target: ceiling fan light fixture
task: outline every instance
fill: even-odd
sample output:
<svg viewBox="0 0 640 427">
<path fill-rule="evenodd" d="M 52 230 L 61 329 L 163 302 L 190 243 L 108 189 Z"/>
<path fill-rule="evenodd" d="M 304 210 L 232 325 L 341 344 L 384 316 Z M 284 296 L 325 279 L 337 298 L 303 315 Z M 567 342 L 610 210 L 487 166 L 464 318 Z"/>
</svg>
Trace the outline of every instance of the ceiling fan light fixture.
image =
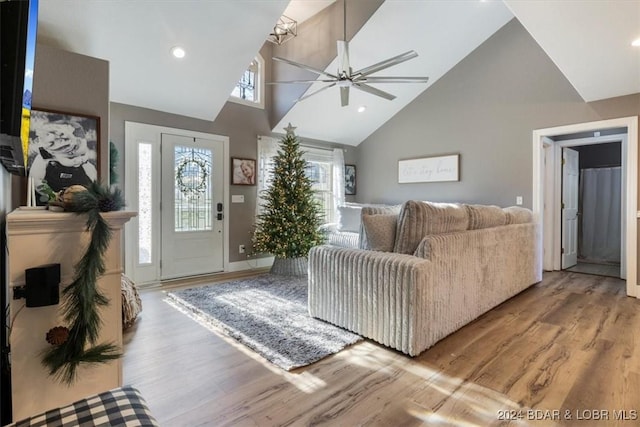
<svg viewBox="0 0 640 427">
<path fill-rule="evenodd" d="M 351 88 L 392 101 L 396 96 L 370 85 L 370 84 L 405 83 L 424 83 L 428 82 L 428 77 L 372 76 L 374 74 L 419 56 L 416 52 L 411 50 L 358 70 L 353 70 L 349 59 L 349 43 L 346 36 L 346 11 L 346 0 L 343 1 L 343 18 L 344 40 L 337 40 L 337 48 L 338 70 L 336 74 L 325 71 L 280 57 L 272 57 L 273 60 L 291 65 L 316 74 L 321 78 L 313 80 L 294 80 L 270 82 L 266 84 L 309 84 L 322 83 L 327 85 L 306 93 L 294 102 L 299 102 L 330 88 L 337 86 L 340 90 L 340 97 L 341 107 L 349 106 L 350 91 Z"/>
<path fill-rule="evenodd" d="M 186 55 L 186 51 L 180 46 L 175 46 L 171 48 L 171 54 L 176 58 L 181 59 L 185 57 Z"/>
<path fill-rule="evenodd" d="M 297 21 L 284 15 L 282 15 L 274 27 L 273 32 L 269 34 L 267 40 L 275 44 L 280 45 L 288 41 L 297 36 Z"/>
</svg>

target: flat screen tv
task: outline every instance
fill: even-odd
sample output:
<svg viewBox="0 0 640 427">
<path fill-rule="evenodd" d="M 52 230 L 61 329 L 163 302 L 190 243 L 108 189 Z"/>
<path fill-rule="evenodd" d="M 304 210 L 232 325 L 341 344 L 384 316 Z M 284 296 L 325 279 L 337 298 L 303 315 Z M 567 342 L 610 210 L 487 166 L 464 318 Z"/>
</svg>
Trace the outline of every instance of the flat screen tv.
<svg viewBox="0 0 640 427">
<path fill-rule="evenodd" d="M 28 151 L 28 142 L 34 67 L 35 62 L 36 37 L 38 14 L 38 0 L 0 0 L 0 161 L 9 172 L 20 175 L 26 175 L 26 155 Z"/>
</svg>

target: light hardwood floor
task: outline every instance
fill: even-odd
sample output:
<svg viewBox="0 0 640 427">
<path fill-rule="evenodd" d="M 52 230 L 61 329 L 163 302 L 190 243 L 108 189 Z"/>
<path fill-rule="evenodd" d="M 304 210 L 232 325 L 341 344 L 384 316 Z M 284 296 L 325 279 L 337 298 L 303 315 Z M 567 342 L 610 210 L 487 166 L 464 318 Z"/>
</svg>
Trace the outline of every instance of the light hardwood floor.
<svg viewBox="0 0 640 427">
<path fill-rule="evenodd" d="M 291 372 L 280 371 L 242 346 L 199 325 L 164 302 L 164 292 L 160 290 L 142 291 L 143 311 L 135 326 L 125 333 L 124 382 L 138 388 L 162 426 L 280 426 L 284 425 L 377 426 L 409 426 L 424 425 L 457 426 L 519 425 L 640 426 L 640 301 L 624 296 L 624 281 L 613 278 L 563 272 L 545 273 L 543 281 L 504 303 L 415 358 L 411 358 L 370 341 L 364 341 L 310 366 Z M 629 421 L 614 420 L 624 415 Z"/>
</svg>

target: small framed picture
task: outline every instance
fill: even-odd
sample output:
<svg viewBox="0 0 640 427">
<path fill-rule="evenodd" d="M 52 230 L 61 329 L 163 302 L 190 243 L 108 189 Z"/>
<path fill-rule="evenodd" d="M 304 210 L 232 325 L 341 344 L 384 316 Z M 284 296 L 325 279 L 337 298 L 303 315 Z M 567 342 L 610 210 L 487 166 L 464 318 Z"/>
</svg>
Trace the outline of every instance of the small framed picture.
<svg viewBox="0 0 640 427">
<path fill-rule="evenodd" d="M 256 159 L 232 158 L 231 161 L 231 185 L 255 185 L 256 175 Z"/>
<path fill-rule="evenodd" d="M 345 195 L 356 195 L 356 165 L 347 164 L 345 167 Z"/>
<path fill-rule="evenodd" d="M 33 108 L 31 112 L 31 122 L 29 135 L 28 162 L 29 177 L 33 179 L 38 204 L 45 204 L 48 199 L 44 190 L 46 183 L 55 193 L 72 185 L 82 185 L 87 186 L 99 177 L 100 117 Z"/>
</svg>

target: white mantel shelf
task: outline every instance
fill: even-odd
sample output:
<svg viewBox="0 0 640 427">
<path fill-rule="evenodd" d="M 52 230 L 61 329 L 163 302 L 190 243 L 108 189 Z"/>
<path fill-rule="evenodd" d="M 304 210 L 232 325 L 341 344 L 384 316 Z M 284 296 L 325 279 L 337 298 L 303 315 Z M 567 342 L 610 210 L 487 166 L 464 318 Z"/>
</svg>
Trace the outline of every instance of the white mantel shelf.
<svg viewBox="0 0 640 427">
<path fill-rule="evenodd" d="M 18 208 L 7 215 L 8 233 L 14 234 L 21 234 L 46 231 L 52 229 L 58 232 L 68 232 L 81 231 L 86 228 L 86 215 L 70 212 L 54 212 L 47 210 Z M 124 224 L 137 215 L 136 211 L 113 211 L 101 213 L 101 216 L 106 219 L 113 230 L 121 229 Z"/>
<path fill-rule="evenodd" d="M 13 320 L 11 338 L 13 420 L 17 421 L 50 409 L 66 405 L 87 396 L 118 387 L 122 385 L 122 361 L 117 360 L 102 364 L 79 367 L 78 380 L 69 387 L 51 378 L 41 363 L 41 353 L 50 346 L 44 338 L 48 330 L 56 325 L 65 325 L 61 312 L 62 297 L 57 305 L 31 308 L 25 307 L 25 299 L 13 300 L 13 287 L 25 284 L 25 269 L 58 262 L 61 267 L 60 291 L 71 282 L 74 274 L 74 267 L 83 255 L 90 240 L 90 234 L 87 230 L 85 215 L 81 214 L 34 209 L 17 209 L 7 215 L 8 274 L 10 291 L 10 315 Z M 105 273 L 98 279 L 97 286 L 110 301 L 109 305 L 100 309 L 102 323 L 98 343 L 111 342 L 122 348 L 122 315 L 120 286 L 122 269 L 122 229 L 124 224 L 138 213 L 129 211 L 114 211 L 101 214 L 113 231 L 111 241 L 105 253 Z"/>
</svg>

